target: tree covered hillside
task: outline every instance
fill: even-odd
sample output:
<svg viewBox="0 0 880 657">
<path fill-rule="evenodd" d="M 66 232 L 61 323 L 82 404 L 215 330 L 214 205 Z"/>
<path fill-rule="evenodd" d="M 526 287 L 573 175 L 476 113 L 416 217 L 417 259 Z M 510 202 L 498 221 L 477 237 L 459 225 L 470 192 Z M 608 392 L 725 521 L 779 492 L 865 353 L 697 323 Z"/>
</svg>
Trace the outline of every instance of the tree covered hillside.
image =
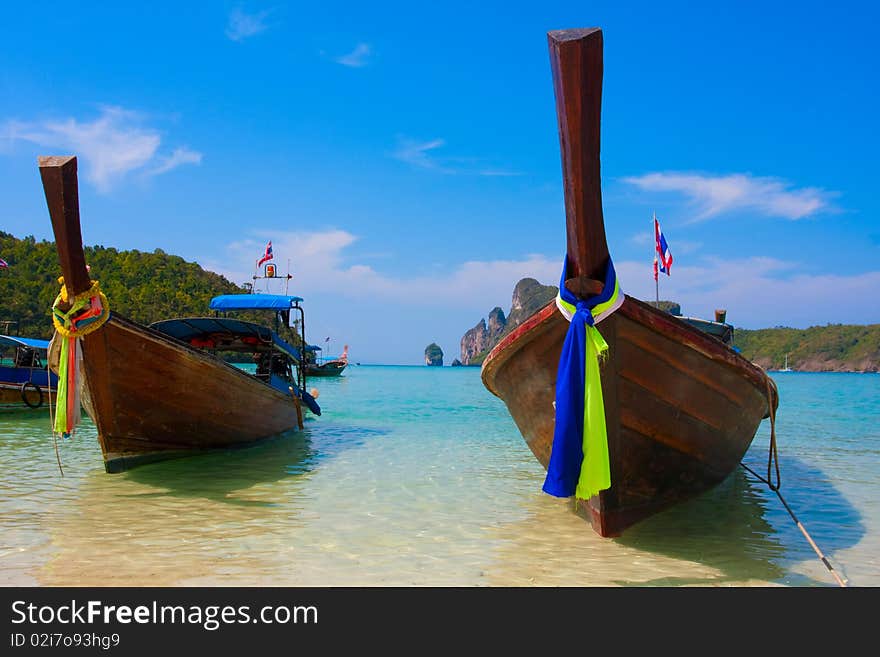
<svg viewBox="0 0 880 657">
<path fill-rule="evenodd" d="M 243 292 L 242 288 L 219 275 L 202 269 L 199 265 L 157 249 L 151 253 L 94 246 L 85 248 L 86 261 L 90 266 L 91 277 L 99 281 L 112 310 L 143 324 L 178 316 L 209 314 L 208 303 L 217 294 Z M 20 239 L 0 230 L 0 257 L 8 263 L 8 268 L 0 269 L 0 321 L 9 320 L 15 322 L 8 328 L 0 323 L 0 331 L 27 337 L 50 338 L 53 331 L 50 308 L 60 288 L 57 279 L 61 274 L 54 242 L 37 241 L 31 236 Z"/>
<path fill-rule="evenodd" d="M 816 326 L 805 329 L 777 328 L 754 330 L 736 329 L 734 341 L 745 357 L 767 369 L 782 369 L 787 354 L 790 369 L 804 371 L 880 371 L 880 324 L 866 325 L 852 325 L 830 324 L 825 326 Z"/>
</svg>

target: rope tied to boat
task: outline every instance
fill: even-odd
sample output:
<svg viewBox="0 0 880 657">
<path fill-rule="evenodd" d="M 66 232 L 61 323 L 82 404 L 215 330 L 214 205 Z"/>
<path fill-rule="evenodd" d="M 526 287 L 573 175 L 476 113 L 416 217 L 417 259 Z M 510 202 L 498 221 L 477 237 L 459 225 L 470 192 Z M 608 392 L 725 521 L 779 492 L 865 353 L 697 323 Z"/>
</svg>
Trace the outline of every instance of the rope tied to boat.
<svg viewBox="0 0 880 657">
<path fill-rule="evenodd" d="M 778 395 L 771 386 L 771 379 L 767 376 L 767 395 L 770 424 L 770 443 L 768 456 L 767 473 L 766 479 L 741 462 L 740 465 L 759 480 L 764 483 L 776 494 L 796 525 L 805 537 L 824 565 L 831 573 L 841 587 L 847 587 L 847 580 L 840 577 L 826 557 L 819 548 L 783 497 L 780 491 L 781 485 L 781 476 L 778 458 L 778 453 L 775 426 L 775 418 L 776 406 L 773 398 Z M 773 473 L 775 469 L 775 483 L 773 483 Z"/>
<path fill-rule="evenodd" d="M 54 424 L 52 406 L 52 381 L 51 377 L 52 373 L 50 359 L 47 352 L 46 364 L 48 399 L 48 409 L 50 421 L 50 426 L 54 428 Z M 64 478 L 64 473 L 58 448 L 57 437 L 57 432 L 53 431 L 53 442 L 56 459 L 61 477 Z M 57 401 L 57 391 L 56 393 L 56 403 Z"/>
<path fill-rule="evenodd" d="M 620 289 L 613 263 L 609 257 L 602 292 L 587 299 L 579 298 L 566 287 L 568 261 L 565 257 L 556 303 L 559 310 L 570 322 L 561 353 L 556 382 L 554 435 L 547 473 L 543 487 L 544 492 L 557 497 L 575 497 L 585 500 L 610 487 L 611 483 L 604 404 L 602 393 L 600 366 L 607 356 L 609 347 L 595 325 L 620 308 L 625 297 Z"/>
<path fill-rule="evenodd" d="M 81 396 L 81 372 L 82 356 L 81 339 L 100 328 L 108 319 L 110 313 L 109 304 L 97 281 L 92 281 L 89 289 L 79 294 L 71 296 L 64 283 L 64 278 L 60 277 L 58 281 L 62 287 L 52 306 L 52 318 L 56 333 L 61 339 L 58 372 L 58 386 L 56 396 L 56 413 L 52 430 L 66 438 L 70 438 L 81 418 L 80 404 Z M 70 305 L 66 311 L 61 309 L 61 305 Z"/>
</svg>

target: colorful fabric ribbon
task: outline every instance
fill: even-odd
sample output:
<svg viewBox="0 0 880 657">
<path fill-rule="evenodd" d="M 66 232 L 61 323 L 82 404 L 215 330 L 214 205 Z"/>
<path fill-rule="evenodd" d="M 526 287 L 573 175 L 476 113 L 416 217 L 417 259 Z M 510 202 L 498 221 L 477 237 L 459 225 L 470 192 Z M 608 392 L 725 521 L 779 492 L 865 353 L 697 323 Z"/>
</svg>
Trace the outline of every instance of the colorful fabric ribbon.
<svg viewBox="0 0 880 657">
<path fill-rule="evenodd" d="M 588 499 L 611 485 L 607 438 L 599 363 L 607 355 L 608 345 L 594 325 L 618 309 L 626 298 L 619 286 L 613 264 L 609 257 L 602 293 L 586 300 L 578 298 L 565 287 L 568 261 L 565 257 L 556 303 L 560 311 L 571 322 L 563 346 L 558 369 L 556 386 L 554 435 L 550 460 L 543 488 L 544 492 L 559 497 L 575 496 L 580 499 Z"/>
<path fill-rule="evenodd" d="M 66 438 L 70 437 L 81 418 L 81 401 L 80 392 L 82 351 L 80 339 L 101 327 L 109 317 L 109 305 L 106 297 L 100 290 L 98 281 L 93 281 L 90 289 L 70 299 L 62 276 L 58 280 L 62 287 L 52 306 L 53 323 L 61 341 L 58 370 L 58 387 L 56 395 L 56 414 L 53 427 L 54 431 Z M 67 312 L 60 309 L 61 303 L 72 303 Z"/>
</svg>

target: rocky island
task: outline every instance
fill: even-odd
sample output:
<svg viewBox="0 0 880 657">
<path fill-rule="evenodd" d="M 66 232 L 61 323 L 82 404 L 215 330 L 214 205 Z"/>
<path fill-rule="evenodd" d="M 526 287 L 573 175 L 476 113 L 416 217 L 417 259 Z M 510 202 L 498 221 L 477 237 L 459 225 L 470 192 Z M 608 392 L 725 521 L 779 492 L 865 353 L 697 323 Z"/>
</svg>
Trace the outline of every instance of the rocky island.
<svg viewBox="0 0 880 657">
<path fill-rule="evenodd" d="M 543 285 L 533 278 L 524 278 L 517 283 L 513 292 L 510 310 L 506 317 L 501 307 L 492 308 L 487 319 L 482 319 L 461 338 L 460 364 L 474 366 L 481 365 L 483 360 L 500 339 L 557 296 L 557 286 Z"/>
<path fill-rule="evenodd" d="M 425 348 L 424 356 L 425 354 L 425 364 L 428 366 L 443 366 L 443 352 L 439 345 L 433 342 Z"/>
</svg>

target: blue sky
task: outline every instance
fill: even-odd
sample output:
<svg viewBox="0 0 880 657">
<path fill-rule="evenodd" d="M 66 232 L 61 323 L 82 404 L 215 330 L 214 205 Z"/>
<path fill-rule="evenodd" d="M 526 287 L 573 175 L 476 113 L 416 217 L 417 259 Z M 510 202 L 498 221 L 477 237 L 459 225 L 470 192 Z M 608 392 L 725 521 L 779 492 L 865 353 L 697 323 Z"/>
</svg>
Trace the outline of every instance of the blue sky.
<svg viewBox="0 0 880 657">
<path fill-rule="evenodd" d="M 38 154 L 78 155 L 84 242 L 125 249 L 165 249 L 244 283 L 269 238 L 282 274 L 290 258 L 291 291 L 305 297 L 310 341 L 331 337 L 332 352 L 348 342 L 352 359 L 366 363 L 419 363 L 428 342 L 441 344 L 447 364 L 459 354 L 460 336 L 497 304 L 507 312 L 514 283 L 525 275 L 556 284 L 565 244 L 560 158 L 546 35 L 552 29 L 600 26 L 605 38 L 602 156 L 604 208 L 609 245 L 625 293 L 653 299 L 651 215 L 656 212 L 674 257 L 671 277 L 661 279 L 661 296 L 681 302 L 685 314 L 710 316 L 715 308 L 727 308 L 729 322 L 746 328 L 880 322 L 880 203 L 878 199 L 878 58 L 874 38 L 878 10 L 866 3 L 677 2 L 407 3 L 157 3 L 144 4 L 18 3 L 0 26 L 0 228 L 15 235 L 53 239 L 35 159 Z"/>
</svg>

